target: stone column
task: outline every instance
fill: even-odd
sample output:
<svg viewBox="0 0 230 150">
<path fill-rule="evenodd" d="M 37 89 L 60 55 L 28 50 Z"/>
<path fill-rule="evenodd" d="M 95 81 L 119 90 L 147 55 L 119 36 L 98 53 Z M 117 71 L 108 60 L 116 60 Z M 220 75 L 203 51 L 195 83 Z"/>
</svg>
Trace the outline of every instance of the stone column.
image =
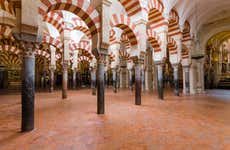
<svg viewBox="0 0 230 150">
<path fill-rule="evenodd" d="M 189 75 L 190 81 L 189 79 L 190 83 L 189 81 L 190 85 L 190 94 L 196 94 L 197 90 L 196 91 L 197 87 L 197 67 L 196 62 L 193 58 L 192 63 L 190 69 Z"/>
<path fill-rule="evenodd" d="M 126 67 L 126 88 L 129 88 L 129 71 Z"/>
<path fill-rule="evenodd" d="M 156 63 L 157 67 L 157 83 L 158 95 L 159 99 L 163 100 L 164 99 L 163 90 L 163 64 L 159 63 Z"/>
<path fill-rule="evenodd" d="M 26 52 L 23 59 L 23 63 L 22 82 L 22 91 L 21 102 L 22 110 L 21 115 L 22 113 L 21 131 L 24 132 L 30 131 L 34 129 L 34 103 L 35 85 L 35 59 L 33 49 L 33 45 L 31 44 L 26 44 L 25 49 Z"/>
<path fill-rule="evenodd" d="M 132 77 L 133 76 L 132 69 L 129 69 L 128 72 L 129 76 L 128 80 L 129 78 L 129 88 L 132 92 L 133 89 L 133 87 L 132 80 L 133 80 Z"/>
<path fill-rule="evenodd" d="M 151 73 L 152 71 L 149 66 L 148 66 L 145 71 L 145 89 L 146 91 L 150 91 L 151 88 L 152 90 L 152 85 L 151 87 L 152 81 L 152 77 Z"/>
<path fill-rule="evenodd" d="M 67 98 L 68 82 L 68 67 L 70 59 L 70 48 L 71 34 L 71 30 L 69 30 L 72 26 L 72 24 L 68 22 L 64 21 L 64 25 L 65 27 L 62 34 L 63 38 L 63 44 L 64 48 L 63 53 L 63 68 L 62 85 L 62 98 L 65 99 Z"/>
<path fill-rule="evenodd" d="M 204 75 L 204 57 L 201 61 L 201 69 L 200 67 L 201 75 L 201 93 L 205 93 L 205 88 Z"/>
<path fill-rule="evenodd" d="M 76 89 L 76 78 L 77 72 L 77 68 L 73 68 L 73 89 Z"/>
<path fill-rule="evenodd" d="M 189 95 L 190 93 L 190 76 L 189 78 L 190 70 L 190 66 L 183 66 L 183 92 L 184 94 Z"/>
<path fill-rule="evenodd" d="M 116 68 L 113 68 L 112 70 L 113 84 L 113 89 L 114 93 L 117 93 L 117 80 L 116 82 L 117 78 L 117 73 Z"/>
<path fill-rule="evenodd" d="M 117 71 L 116 76 L 117 81 L 116 85 L 117 87 L 117 91 L 120 87 L 120 79 L 121 81 L 120 76 L 120 69 L 115 70 Z"/>
<path fill-rule="evenodd" d="M 67 98 L 67 94 L 68 84 L 68 61 L 64 61 L 63 64 L 63 70 L 62 85 L 62 98 L 65 99 Z"/>
<path fill-rule="evenodd" d="M 122 90 L 123 86 L 123 68 L 121 66 L 120 68 L 119 71 L 120 69 L 119 76 L 119 88 L 121 88 Z"/>
<path fill-rule="evenodd" d="M 143 65 L 141 68 L 141 81 L 142 91 L 145 91 L 145 69 Z"/>
<path fill-rule="evenodd" d="M 102 60 L 98 60 L 97 73 L 97 113 L 100 114 L 104 114 L 104 62 Z"/>
<path fill-rule="evenodd" d="M 76 89 L 76 77 L 77 73 L 78 61 L 78 55 L 79 51 L 78 50 L 74 50 L 73 53 L 73 62 L 72 60 L 73 64 L 72 62 L 73 77 L 73 89 Z"/>
<path fill-rule="evenodd" d="M 174 83 L 174 94 L 175 96 L 179 96 L 179 79 L 178 75 L 179 77 L 178 64 L 173 64 L 173 69 Z"/>
<path fill-rule="evenodd" d="M 197 63 L 197 70 L 198 74 L 197 87 L 197 92 L 200 94 L 204 92 L 204 65 L 203 67 L 204 63 L 203 65 L 203 60 L 198 60 Z"/>
<path fill-rule="evenodd" d="M 91 83 L 92 95 L 96 95 L 96 68 L 92 67 L 91 70 Z"/>
<path fill-rule="evenodd" d="M 55 59 L 56 48 L 55 47 L 51 45 L 50 48 L 50 55 L 51 53 L 50 58 L 51 58 L 50 63 L 50 92 L 53 92 L 54 88 L 54 72 L 56 68 L 56 57 Z"/>
<path fill-rule="evenodd" d="M 52 93 L 54 90 L 54 76 L 55 66 L 50 66 L 50 92 Z"/>
<path fill-rule="evenodd" d="M 141 79 L 141 65 L 139 63 L 139 62 L 135 64 L 135 104 L 137 105 L 141 105 L 141 90 L 142 92 L 141 87 L 141 82 L 142 84 Z"/>
<path fill-rule="evenodd" d="M 157 67 L 154 65 L 153 64 L 151 75 L 152 73 L 152 89 L 155 90 L 157 89 Z"/>
</svg>

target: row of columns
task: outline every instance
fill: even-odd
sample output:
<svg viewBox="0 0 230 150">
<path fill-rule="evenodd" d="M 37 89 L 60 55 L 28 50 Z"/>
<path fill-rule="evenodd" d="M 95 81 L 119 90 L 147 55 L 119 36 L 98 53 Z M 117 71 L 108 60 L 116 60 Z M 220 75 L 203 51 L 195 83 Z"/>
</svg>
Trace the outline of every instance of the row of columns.
<svg viewBox="0 0 230 150">
<path fill-rule="evenodd" d="M 34 72 L 35 58 L 33 52 L 24 54 L 23 72 L 22 91 L 22 131 L 29 131 L 33 129 L 34 125 L 34 78 L 35 74 Z M 96 88 L 97 84 L 97 114 L 104 114 L 104 76 L 105 74 L 104 63 L 99 61 L 97 65 L 97 69 L 92 68 L 91 75 L 93 94 L 95 94 Z M 142 78 L 141 77 L 142 68 L 140 63 L 136 63 L 134 67 L 135 67 L 135 105 L 141 105 Z M 157 68 L 158 94 L 160 99 L 164 99 L 163 88 L 163 63 L 156 63 Z M 66 90 L 67 92 L 67 85 L 68 63 L 64 61 L 63 64 L 63 98 L 67 97 Z M 189 87 L 189 79 L 190 79 L 189 75 L 190 71 L 189 66 L 183 66 L 183 75 L 185 80 L 184 85 L 185 83 L 185 93 L 189 93 L 190 88 Z M 174 65 L 174 77 L 175 91 L 175 95 L 179 95 L 178 70 L 178 65 Z M 117 87 L 117 69 L 113 69 L 113 80 L 114 90 L 116 93 Z M 198 81 L 201 81 L 200 84 L 202 84 L 202 73 L 203 67 L 202 69 L 202 64 L 198 63 L 197 67 L 198 71 Z M 51 80 L 51 92 L 53 89 L 53 79 L 55 66 L 50 66 Z M 132 87 L 132 83 L 133 71 L 129 69 L 129 81 L 130 87 Z M 76 76 L 76 69 L 74 69 L 73 75 Z M 199 88 L 199 85 L 196 86 Z"/>
</svg>

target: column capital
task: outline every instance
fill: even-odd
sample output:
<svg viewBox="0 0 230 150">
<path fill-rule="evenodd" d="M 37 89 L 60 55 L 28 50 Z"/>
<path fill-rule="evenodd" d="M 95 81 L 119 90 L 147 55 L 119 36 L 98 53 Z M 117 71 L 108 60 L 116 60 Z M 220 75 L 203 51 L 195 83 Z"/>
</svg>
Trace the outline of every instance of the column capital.
<svg viewBox="0 0 230 150">
<path fill-rule="evenodd" d="M 56 68 L 56 66 L 54 65 L 50 65 L 49 68 L 51 70 L 55 70 Z"/>
</svg>

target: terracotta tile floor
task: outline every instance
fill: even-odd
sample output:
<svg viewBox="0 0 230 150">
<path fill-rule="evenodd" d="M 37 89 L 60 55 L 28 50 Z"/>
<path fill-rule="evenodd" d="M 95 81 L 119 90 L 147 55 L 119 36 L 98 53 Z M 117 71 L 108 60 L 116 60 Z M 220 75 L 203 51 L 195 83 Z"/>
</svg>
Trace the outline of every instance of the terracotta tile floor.
<svg viewBox="0 0 230 150">
<path fill-rule="evenodd" d="M 230 150 L 230 95 L 229 91 L 209 91 L 210 94 L 186 97 L 187 96 L 174 97 L 171 92 L 167 92 L 164 102 L 157 99 L 156 93 L 144 93 L 142 99 L 142 106 L 134 106 L 134 94 L 129 91 L 121 91 L 116 95 L 110 90 L 106 90 L 106 115 L 96 115 L 96 97 L 91 95 L 91 90 L 81 90 L 79 91 L 69 91 L 67 100 L 61 100 L 61 91 L 57 91 L 53 93 L 36 93 L 35 130 L 29 133 L 20 133 L 20 95 L 0 95 L 0 150 Z"/>
</svg>

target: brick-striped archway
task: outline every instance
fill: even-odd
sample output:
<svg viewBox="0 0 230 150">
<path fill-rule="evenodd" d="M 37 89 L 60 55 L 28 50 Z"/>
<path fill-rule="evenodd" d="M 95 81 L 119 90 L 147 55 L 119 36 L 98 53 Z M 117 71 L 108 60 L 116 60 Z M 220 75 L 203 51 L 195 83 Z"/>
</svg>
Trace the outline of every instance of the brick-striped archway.
<svg viewBox="0 0 230 150">
<path fill-rule="evenodd" d="M 168 23 L 163 16 L 164 8 L 163 3 L 162 3 L 158 0 L 150 0 L 148 6 L 148 22 L 151 29 L 155 29 L 160 27 L 164 25 L 168 26 Z"/>
<path fill-rule="evenodd" d="M 113 14 L 112 17 L 111 21 L 110 19 L 110 24 L 113 29 L 113 27 L 117 27 L 121 29 L 122 29 L 129 39 L 131 45 L 134 46 L 138 44 L 138 34 L 139 34 L 136 28 L 136 27 L 135 23 L 134 25 L 130 17 L 127 16 L 122 14 L 121 15 Z"/>
<path fill-rule="evenodd" d="M 179 26 L 179 17 L 177 11 L 174 9 L 172 9 L 170 13 L 170 16 L 168 30 L 168 35 L 170 36 L 174 36 L 180 34 L 181 34 L 181 32 Z"/>
<path fill-rule="evenodd" d="M 192 41 L 191 40 L 190 29 L 190 25 L 188 21 L 185 21 L 184 26 L 183 33 L 182 42 Z"/>
<path fill-rule="evenodd" d="M 53 11 L 60 10 L 65 10 L 71 12 L 76 15 L 80 17 L 83 21 L 84 20 L 89 29 L 93 40 L 92 41 L 92 45 L 93 49 L 98 49 L 99 47 L 99 40 L 100 22 L 100 18 L 98 13 L 90 3 L 86 0 L 67 0 L 69 1 L 63 0 L 40 0 L 40 4 L 38 10 L 39 13 L 42 18 L 48 13 Z"/>
<path fill-rule="evenodd" d="M 177 51 L 177 45 L 175 40 L 169 36 L 168 37 L 168 44 L 167 44 L 170 56 L 171 55 L 179 53 Z"/>
<path fill-rule="evenodd" d="M 54 38 L 48 35 L 44 35 L 46 36 L 43 36 L 43 41 L 41 42 L 49 44 L 55 47 L 61 51 L 63 50 L 63 44 L 61 40 L 57 38 Z"/>
<path fill-rule="evenodd" d="M 161 52 L 161 48 L 162 42 L 160 38 L 155 31 L 154 31 L 150 29 L 147 31 L 148 40 L 150 44 L 151 42 L 151 45 L 154 50 L 154 52 Z"/>
<path fill-rule="evenodd" d="M 118 0 L 122 5 L 125 9 L 129 17 L 130 15 L 130 17 L 136 14 L 142 10 L 140 3 L 140 0 Z"/>
<path fill-rule="evenodd" d="M 73 30 L 78 30 L 82 32 L 90 39 L 92 38 L 89 28 L 87 26 L 84 21 L 83 22 L 80 18 L 76 17 L 77 18 L 72 18 L 73 22 L 74 22 L 74 26 Z"/>
<path fill-rule="evenodd" d="M 43 21 L 48 23 L 52 25 L 58 30 L 60 34 L 63 32 L 64 28 L 63 16 L 61 12 L 59 11 L 53 11 L 55 12 L 50 12 L 45 15 Z"/>
</svg>

